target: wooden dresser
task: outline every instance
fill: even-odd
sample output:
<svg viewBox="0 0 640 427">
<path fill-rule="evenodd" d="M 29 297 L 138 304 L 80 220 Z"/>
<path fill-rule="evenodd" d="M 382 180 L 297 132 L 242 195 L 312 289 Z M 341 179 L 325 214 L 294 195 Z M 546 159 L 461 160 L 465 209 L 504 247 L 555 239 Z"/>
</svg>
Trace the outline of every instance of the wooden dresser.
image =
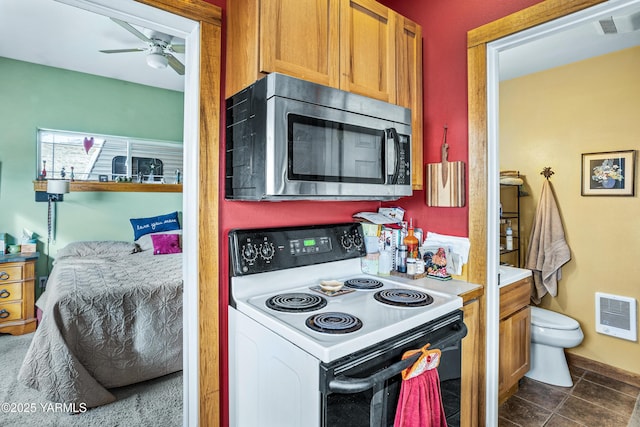
<svg viewBox="0 0 640 427">
<path fill-rule="evenodd" d="M 20 335 L 35 331 L 36 327 L 35 304 L 35 264 L 38 257 L 38 253 L 28 254 L 12 254 L 0 255 L 0 333 L 8 333 L 14 335 Z"/>
</svg>

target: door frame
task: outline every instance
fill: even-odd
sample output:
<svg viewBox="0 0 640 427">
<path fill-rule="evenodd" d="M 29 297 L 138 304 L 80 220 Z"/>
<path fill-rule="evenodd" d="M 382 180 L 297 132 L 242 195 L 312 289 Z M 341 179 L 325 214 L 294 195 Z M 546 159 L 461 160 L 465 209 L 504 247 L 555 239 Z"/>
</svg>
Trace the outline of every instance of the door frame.
<svg viewBox="0 0 640 427">
<path fill-rule="evenodd" d="M 490 45 L 498 40 L 575 13 L 601 3 L 606 0 L 581 0 L 569 2 L 565 0 L 547 0 L 467 32 L 468 100 L 468 113 L 469 211 L 468 215 L 469 237 L 471 244 L 468 268 L 468 281 L 484 285 L 484 294 L 480 299 L 480 310 L 486 314 L 480 317 L 480 355 L 480 384 L 478 409 L 480 419 L 488 425 L 497 425 L 498 411 L 499 290 L 498 285 L 499 245 L 498 223 L 499 189 L 499 167 L 497 129 L 498 49 L 507 47 Z M 529 34 L 535 34 L 535 29 Z"/>
<path fill-rule="evenodd" d="M 55 0 L 60 2 L 108 16 L 112 16 L 185 38 L 184 147 L 183 199 L 182 205 L 183 241 L 183 426 L 219 426 L 220 422 L 219 305 L 219 246 L 220 118 L 220 78 L 222 23 L 222 8 L 202 0 Z"/>
</svg>

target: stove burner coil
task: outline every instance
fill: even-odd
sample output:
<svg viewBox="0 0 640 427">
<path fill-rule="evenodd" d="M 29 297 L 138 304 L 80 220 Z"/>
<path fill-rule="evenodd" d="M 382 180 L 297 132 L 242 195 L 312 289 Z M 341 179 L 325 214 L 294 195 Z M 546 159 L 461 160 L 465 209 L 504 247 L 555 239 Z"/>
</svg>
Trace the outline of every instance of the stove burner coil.
<svg viewBox="0 0 640 427">
<path fill-rule="evenodd" d="M 366 278 L 356 278 L 352 279 L 344 281 L 344 286 L 354 289 L 374 289 L 382 287 L 383 283 L 378 280 Z"/>
<path fill-rule="evenodd" d="M 361 320 L 351 314 L 339 312 L 326 312 L 313 315 L 306 319 L 306 325 L 311 329 L 318 332 L 333 334 L 344 334 L 356 331 L 362 328 L 363 324 Z"/>
<path fill-rule="evenodd" d="M 287 293 L 274 296 L 267 300 L 266 303 L 267 307 L 277 311 L 286 312 L 307 312 L 321 309 L 327 305 L 327 300 L 322 296 L 305 293 Z"/>
<path fill-rule="evenodd" d="M 426 306 L 433 303 L 433 297 L 423 292 L 409 289 L 388 289 L 379 291 L 374 294 L 374 298 L 378 301 L 382 303 L 395 306 L 414 307 Z"/>
</svg>

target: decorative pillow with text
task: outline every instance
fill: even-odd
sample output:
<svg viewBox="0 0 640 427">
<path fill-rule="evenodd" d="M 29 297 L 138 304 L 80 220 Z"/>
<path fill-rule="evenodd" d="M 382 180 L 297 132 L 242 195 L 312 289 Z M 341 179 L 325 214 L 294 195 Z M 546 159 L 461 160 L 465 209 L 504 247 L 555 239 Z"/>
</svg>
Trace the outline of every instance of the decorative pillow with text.
<svg viewBox="0 0 640 427">
<path fill-rule="evenodd" d="M 171 213 L 154 217 L 144 218 L 134 218 L 130 219 L 134 233 L 134 240 L 138 240 L 142 236 L 151 233 L 161 232 L 173 230 L 179 230 L 180 226 L 178 218 L 178 211 Z"/>
</svg>

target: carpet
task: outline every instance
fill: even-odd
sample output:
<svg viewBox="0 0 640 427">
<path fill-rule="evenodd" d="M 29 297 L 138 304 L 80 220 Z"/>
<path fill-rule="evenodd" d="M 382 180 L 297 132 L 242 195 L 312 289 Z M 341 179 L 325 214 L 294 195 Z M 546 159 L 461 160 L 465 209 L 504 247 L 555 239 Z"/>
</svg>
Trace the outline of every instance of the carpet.
<svg viewBox="0 0 640 427">
<path fill-rule="evenodd" d="M 42 397 L 38 391 L 27 387 L 17 381 L 17 375 L 34 333 L 17 336 L 0 335 L 0 360 L 5 374 L 0 389 L 0 426 L 5 427 L 63 427 L 112 427 L 129 426 L 136 427 L 160 425 L 165 426 L 181 426 L 183 406 L 182 381 L 182 371 L 145 382 L 109 390 L 116 396 L 117 400 L 110 404 L 88 409 L 84 413 L 70 414 L 67 408 L 49 401 Z"/>
<path fill-rule="evenodd" d="M 640 427 L 640 395 L 639 395 L 636 401 L 635 407 L 627 427 Z"/>
</svg>

